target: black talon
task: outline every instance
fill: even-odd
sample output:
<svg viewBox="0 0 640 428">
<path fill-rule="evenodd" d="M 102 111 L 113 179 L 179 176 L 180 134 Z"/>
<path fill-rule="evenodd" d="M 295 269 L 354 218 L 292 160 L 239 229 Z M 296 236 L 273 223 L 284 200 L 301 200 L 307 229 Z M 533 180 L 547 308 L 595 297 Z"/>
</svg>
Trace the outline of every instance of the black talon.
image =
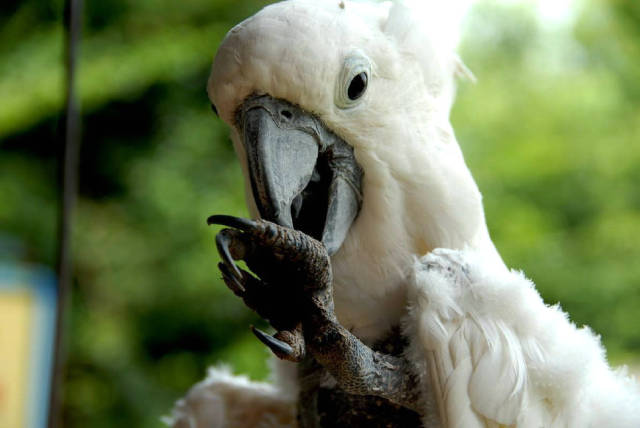
<svg viewBox="0 0 640 428">
<path fill-rule="evenodd" d="M 251 330 L 258 339 L 273 351 L 276 355 L 291 356 L 294 354 L 293 348 L 288 344 L 269 335 L 251 325 Z"/>
<path fill-rule="evenodd" d="M 244 231 L 251 231 L 257 227 L 257 223 L 253 220 L 247 219 L 226 215 L 211 215 L 207 220 L 207 225 L 212 225 L 216 224 L 234 228 Z"/>
<path fill-rule="evenodd" d="M 226 283 L 236 295 L 240 295 L 245 294 L 246 290 L 239 280 L 232 273 L 229 269 L 227 265 L 223 263 L 219 263 L 218 266 L 221 272 Z"/>
<path fill-rule="evenodd" d="M 229 273 L 232 273 L 235 278 L 239 281 L 243 278 L 241 271 L 235 263 L 230 253 L 229 248 L 230 240 L 229 236 L 223 233 L 219 233 L 216 237 L 216 245 L 219 252 L 222 258 L 223 263 L 229 268 Z"/>
</svg>

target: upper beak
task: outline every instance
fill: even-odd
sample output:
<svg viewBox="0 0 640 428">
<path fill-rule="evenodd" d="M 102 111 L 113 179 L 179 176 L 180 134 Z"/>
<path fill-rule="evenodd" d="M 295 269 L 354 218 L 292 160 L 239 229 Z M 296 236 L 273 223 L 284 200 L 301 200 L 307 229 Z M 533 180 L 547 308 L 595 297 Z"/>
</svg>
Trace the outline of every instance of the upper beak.
<svg viewBox="0 0 640 428">
<path fill-rule="evenodd" d="M 298 229 L 322 241 L 331 255 L 341 246 L 352 223 L 359 211 L 361 203 L 361 183 L 362 171 L 355 161 L 352 148 L 329 130 L 318 118 L 287 102 L 265 95 L 250 98 L 245 101 L 238 112 L 238 127 L 241 132 L 247 156 L 248 167 L 253 195 L 261 217 L 287 227 Z"/>
<path fill-rule="evenodd" d="M 318 145 L 311 135 L 295 129 L 286 129 L 287 118 L 293 113 L 284 106 L 280 107 L 275 103 L 261 103 L 245 111 L 243 116 L 244 140 L 248 163 L 253 194 L 262 217 L 287 227 L 293 228 L 291 206 L 294 198 L 304 190 L 311 178 L 318 156 Z"/>
</svg>

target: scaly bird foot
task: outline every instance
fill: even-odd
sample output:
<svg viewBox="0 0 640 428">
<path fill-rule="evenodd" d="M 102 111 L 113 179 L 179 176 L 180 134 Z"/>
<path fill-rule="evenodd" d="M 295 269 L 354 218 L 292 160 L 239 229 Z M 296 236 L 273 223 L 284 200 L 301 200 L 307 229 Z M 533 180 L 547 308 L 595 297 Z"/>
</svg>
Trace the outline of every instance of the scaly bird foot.
<svg viewBox="0 0 640 428">
<path fill-rule="evenodd" d="M 402 357 L 382 354 L 369 348 L 340 324 L 333 313 L 332 276 L 329 256 L 323 244 L 304 233 L 261 220 L 249 220 L 226 216 L 213 216 L 208 219 L 208 224 L 219 224 L 230 227 L 219 232 L 216 241 L 222 260 L 219 266 L 227 286 L 251 308 L 269 321 L 278 331 L 273 337 L 252 327 L 254 334 L 280 358 L 299 362 L 307 352 L 336 379 L 341 388 L 350 394 L 378 396 L 414 410 L 420 410 L 418 380 L 413 374 L 411 364 Z M 234 260 L 244 260 L 257 278 L 237 266 Z"/>
<path fill-rule="evenodd" d="M 230 227 L 219 232 L 215 239 L 222 261 L 219 265 L 225 284 L 238 296 L 242 298 L 246 305 L 271 323 L 279 331 L 273 337 L 253 328 L 254 334 L 280 358 L 298 362 L 304 357 L 305 347 L 300 322 L 310 301 L 312 305 L 319 303 L 322 308 L 332 307 L 331 292 L 331 269 L 328 255 L 324 245 L 301 232 L 279 226 L 263 220 L 251 220 L 219 215 L 208 218 L 208 224 L 218 224 Z M 234 260 L 244 260 L 258 278 L 238 267 Z"/>
</svg>

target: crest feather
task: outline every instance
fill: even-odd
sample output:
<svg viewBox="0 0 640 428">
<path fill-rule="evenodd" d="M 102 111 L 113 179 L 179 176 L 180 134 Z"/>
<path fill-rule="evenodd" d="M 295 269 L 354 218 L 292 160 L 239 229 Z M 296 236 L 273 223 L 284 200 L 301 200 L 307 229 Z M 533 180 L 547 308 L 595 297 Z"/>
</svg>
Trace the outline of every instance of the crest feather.
<svg viewBox="0 0 640 428">
<path fill-rule="evenodd" d="M 404 55 L 412 56 L 420 63 L 425 81 L 433 96 L 443 99 L 450 107 L 455 96 L 455 78 L 464 78 L 475 82 L 475 77 L 462 61 L 456 52 L 459 43 L 461 30 L 461 22 L 464 16 L 463 9 L 451 7 L 445 2 L 409 0 L 403 0 L 392 3 L 384 30 L 387 35 L 393 38 Z"/>
</svg>

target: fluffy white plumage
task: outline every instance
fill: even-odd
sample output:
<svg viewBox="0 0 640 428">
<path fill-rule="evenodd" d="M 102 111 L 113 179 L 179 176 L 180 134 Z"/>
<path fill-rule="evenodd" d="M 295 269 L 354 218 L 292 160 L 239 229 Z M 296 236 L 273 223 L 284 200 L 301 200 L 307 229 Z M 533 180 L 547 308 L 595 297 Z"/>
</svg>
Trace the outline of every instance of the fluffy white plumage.
<svg viewBox="0 0 640 428">
<path fill-rule="evenodd" d="M 295 384 L 287 381 L 293 379 L 292 375 L 278 371 L 286 366 L 275 366 L 273 372 L 274 378 L 271 383 L 253 382 L 244 376 L 233 375 L 229 369 L 224 367 L 210 368 L 205 379 L 192 387 L 186 396 L 176 403 L 170 417 L 163 418 L 164 422 L 175 428 L 291 428 L 297 427 L 296 414 L 296 402 L 297 388 Z"/>
<path fill-rule="evenodd" d="M 341 249 L 332 257 L 336 314 L 342 324 L 367 343 L 384 336 L 393 325 L 403 324 L 411 345 L 407 355 L 423 375 L 422 384 L 428 409 L 425 427 L 589 427 L 593 426 L 640 427 L 640 393 L 637 386 L 622 373 L 609 370 L 599 340 L 587 328 L 577 329 L 559 308 L 546 306 L 533 286 L 522 274 L 506 269 L 487 232 L 480 192 L 466 166 L 449 121 L 449 112 L 455 93 L 454 77 L 465 70 L 448 42 L 427 23 L 437 21 L 437 6 L 419 9 L 427 15 L 418 15 L 408 2 L 367 3 L 332 0 L 293 0 L 269 6 L 229 32 L 216 57 L 207 90 L 225 122 L 233 125 L 235 108 L 251 93 L 266 93 L 298 105 L 315 114 L 354 148 L 355 157 L 364 170 L 363 206 Z M 372 78 L 359 106 L 345 110 L 335 106 L 334 97 L 344 59 L 357 50 L 372 62 Z M 245 155 L 237 133 L 232 131 L 236 150 L 247 173 Z M 247 203 L 254 215 L 258 214 L 247 184 Z M 219 388 L 199 388 L 209 394 L 226 394 Z M 198 393 L 186 399 L 198 401 Z"/>
<path fill-rule="evenodd" d="M 439 250 L 415 261 L 410 288 L 410 308 L 405 334 L 413 339 L 409 353 L 411 359 L 422 367 L 421 372 L 426 374 L 422 384 L 434 392 L 430 397 L 438 406 L 442 426 L 466 428 L 502 426 L 533 427 L 640 427 L 640 391 L 637 384 L 622 370 L 614 372 L 608 366 L 599 340 L 588 327 L 576 328 L 558 306 L 546 306 L 532 283 L 519 272 L 497 268 L 476 251 Z"/>
</svg>

